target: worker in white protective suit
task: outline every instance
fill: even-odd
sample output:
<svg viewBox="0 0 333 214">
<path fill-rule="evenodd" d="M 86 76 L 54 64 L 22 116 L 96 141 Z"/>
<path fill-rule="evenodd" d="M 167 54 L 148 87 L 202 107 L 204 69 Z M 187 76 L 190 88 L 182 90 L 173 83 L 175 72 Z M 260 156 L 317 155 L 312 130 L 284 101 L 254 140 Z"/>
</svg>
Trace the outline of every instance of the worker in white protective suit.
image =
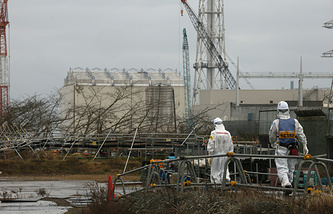
<svg viewBox="0 0 333 214">
<path fill-rule="evenodd" d="M 290 113 L 288 104 L 284 101 L 280 101 L 277 106 L 278 118 L 274 120 L 270 128 L 269 133 L 269 140 L 272 147 L 276 149 L 275 151 L 275 155 L 298 155 L 298 148 L 297 141 L 302 144 L 303 150 L 303 154 L 301 155 L 306 155 L 308 152 L 307 144 L 307 140 L 302 127 L 298 120 L 290 117 Z M 278 176 L 282 187 L 290 188 L 292 187 L 293 175 L 297 161 L 297 159 L 285 158 L 275 158 L 276 167 Z"/>
<path fill-rule="evenodd" d="M 234 148 L 233 147 L 232 138 L 230 134 L 225 128 L 220 118 L 216 118 L 214 121 L 215 130 L 211 132 L 210 138 L 207 147 L 208 155 L 226 154 L 228 152 L 233 152 Z M 228 167 L 225 169 L 225 164 L 228 158 L 229 157 L 213 157 L 211 163 L 211 174 L 210 178 L 212 183 L 222 183 L 224 170 L 227 170 L 226 171 L 226 181 L 230 181 L 230 176 L 229 172 Z"/>
</svg>

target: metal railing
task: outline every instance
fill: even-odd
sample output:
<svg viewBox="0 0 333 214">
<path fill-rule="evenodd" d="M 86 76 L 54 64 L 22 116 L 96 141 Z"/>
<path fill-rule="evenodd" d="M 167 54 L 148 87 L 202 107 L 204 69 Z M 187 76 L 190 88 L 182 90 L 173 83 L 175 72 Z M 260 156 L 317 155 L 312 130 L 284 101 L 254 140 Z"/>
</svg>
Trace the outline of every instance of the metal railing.
<svg viewBox="0 0 333 214">
<path fill-rule="evenodd" d="M 163 188 L 168 187 L 175 188 L 176 191 L 182 191 L 188 188 L 208 188 L 213 186 L 221 188 L 222 191 L 232 189 L 239 187 L 252 188 L 273 191 L 292 191 L 292 199 L 294 200 L 297 194 L 307 194 L 309 190 L 311 173 L 314 170 L 316 176 L 319 184 L 315 187 L 324 193 L 333 193 L 333 188 L 327 168 L 323 161 L 328 162 L 333 162 L 333 160 L 324 158 L 322 157 L 327 155 L 320 155 L 311 157 L 311 155 L 299 156 L 285 156 L 271 155 L 249 154 L 241 154 L 227 153 L 228 154 L 194 156 L 182 157 L 172 159 L 168 159 L 157 161 L 152 160 L 150 164 L 122 174 L 119 174 L 114 182 L 114 188 L 116 188 L 116 184 L 118 180 L 122 182 L 121 177 L 133 172 L 144 170 L 147 175 L 145 179 L 145 183 L 142 190 L 148 191 L 155 188 Z M 251 172 L 244 171 L 241 161 L 242 158 L 251 158 L 272 159 L 279 158 L 296 159 L 299 161 L 293 189 L 274 186 L 266 186 L 252 183 L 249 174 L 256 174 L 273 175 L 277 176 L 278 175 L 273 173 Z M 210 183 L 209 180 L 200 183 L 199 173 L 193 165 L 193 160 L 213 158 L 217 158 L 226 156 L 227 160 L 224 167 L 227 168 L 229 164 L 233 162 L 235 164 L 236 170 L 230 174 L 234 179 L 228 182 L 226 178 L 226 170 L 223 172 L 222 183 Z M 310 165 L 307 171 L 304 175 L 305 181 L 303 190 L 299 185 L 299 180 L 302 170 L 305 165 Z M 328 189 L 322 185 L 318 167 L 323 167 L 325 176 L 328 181 Z M 176 174 L 177 178 L 174 182 L 170 182 L 170 175 Z M 171 169 L 170 165 L 177 166 L 175 169 Z M 127 195 L 123 186 L 124 195 Z"/>
</svg>

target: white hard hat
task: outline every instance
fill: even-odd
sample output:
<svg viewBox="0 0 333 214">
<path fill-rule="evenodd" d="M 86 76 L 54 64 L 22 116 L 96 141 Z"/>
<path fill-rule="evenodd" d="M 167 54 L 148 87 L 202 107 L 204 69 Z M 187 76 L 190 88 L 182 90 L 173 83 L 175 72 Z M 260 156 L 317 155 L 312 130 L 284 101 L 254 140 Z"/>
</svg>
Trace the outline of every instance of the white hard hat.
<svg viewBox="0 0 333 214">
<path fill-rule="evenodd" d="M 277 110 L 289 110 L 289 108 L 287 102 L 283 101 L 280 101 L 277 106 Z"/>
<path fill-rule="evenodd" d="M 221 118 L 215 118 L 214 120 L 214 124 L 222 124 L 222 122 L 223 122 Z"/>
</svg>

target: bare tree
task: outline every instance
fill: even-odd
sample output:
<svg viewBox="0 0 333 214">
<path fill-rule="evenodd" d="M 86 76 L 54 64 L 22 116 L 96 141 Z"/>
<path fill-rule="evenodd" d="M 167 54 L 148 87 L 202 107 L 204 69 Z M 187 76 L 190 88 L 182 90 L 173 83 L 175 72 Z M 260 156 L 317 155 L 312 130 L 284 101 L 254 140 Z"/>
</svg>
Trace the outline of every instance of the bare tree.
<svg viewBox="0 0 333 214">
<path fill-rule="evenodd" d="M 111 91 L 109 86 L 92 86 L 75 86 L 75 100 L 71 103 L 75 103 L 75 105 L 68 104 L 66 112 L 62 112 L 64 120 L 62 127 L 62 132 L 81 133 L 84 135 L 89 134 L 102 134 L 107 132 L 111 129 L 113 133 L 131 133 L 140 125 L 140 132 L 153 133 L 174 133 L 178 131 L 190 132 L 196 123 L 201 130 L 210 130 L 211 119 L 208 115 L 208 112 L 215 109 L 222 104 L 212 107 L 208 107 L 203 110 L 192 115 L 191 118 L 185 118 L 176 115 L 176 110 L 174 94 L 172 87 L 166 86 L 145 87 L 141 89 L 130 85 L 113 87 Z"/>
<path fill-rule="evenodd" d="M 137 125 L 141 125 L 147 116 L 147 110 L 142 95 L 142 91 L 137 89 L 135 90 L 130 86 L 125 86 L 113 87 L 114 91 L 107 90 L 103 87 L 90 86 L 85 88 L 79 87 L 76 88 L 76 104 L 72 107 L 68 106 L 67 111 L 63 113 L 67 125 L 63 125 L 62 129 L 66 131 L 77 132 L 84 134 L 99 134 L 104 133 L 111 129 L 115 132 L 130 132 L 135 129 Z"/>
<path fill-rule="evenodd" d="M 80 86 L 75 86 L 76 94 L 81 101 L 77 102 L 75 106 L 68 105 L 66 109 L 61 112 L 59 106 L 61 102 L 60 93 L 53 93 L 47 97 L 43 97 L 36 95 L 19 100 L 12 100 L 10 104 L 8 112 L 5 118 L 5 124 L 9 126 L 16 127 L 33 133 L 37 136 L 45 136 L 61 126 L 59 130 L 65 133 L 100 134 L 108 132 L 111 129 L 113 133 L 131 133 L 139 126 L 141 132 L 161 132 L 165 133 L 177 131 L 187 133 L 196 125 L 204 133 L 210 130 L 211 119 L 208 113 L 223 104 L 212 107 L 208 107 L 194 114 L 189 119 L 175 114 L 176 108 L 172 102 L 173 96 L 171 92 L 164 97 L 158 96 L 154 93 L 150 96 L 144 96 L 146 88 L 140 89 L 135 89 L 129 85 L 114 87 L 114 91 L 104 90 L 104 87 L 96 87 L 92 86 L 84 88 Z"/>
<path fill-rule="evenodd" d="M 58 116 L 59 97 L 59 93 L 54 93 L 45 98 L 37 95 L 30 96 L 32 97 L 27 97 L 22 100 L 14 99 L 16 100 L 11 100 L 8 111 L 6 115 L 4 124 L 8 126 L 15 127 L 20 127 L 18 128 L 24 130 L 35 133 L 33 134 L 37 136 L 42 134 L 46 134 L 54 130 L 61 121 Z"/>
</svg>

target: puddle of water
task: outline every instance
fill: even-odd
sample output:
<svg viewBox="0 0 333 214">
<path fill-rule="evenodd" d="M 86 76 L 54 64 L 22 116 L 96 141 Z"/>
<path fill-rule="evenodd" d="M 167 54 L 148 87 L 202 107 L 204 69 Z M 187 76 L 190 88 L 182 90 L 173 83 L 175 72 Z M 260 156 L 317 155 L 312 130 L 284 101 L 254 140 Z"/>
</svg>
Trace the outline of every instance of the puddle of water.
<svg viewBox="0 0 333 214">
<path fill-rule="evenodd" d="M 0 206 L 0 213 L 3 214 L 46 214 L 44 213 L 51 214 L 63 214 L 67 212 L 70 207 L 64 207 L 58 206 L 53 202 L 45 201 L 39 200 L 41 201 L 33 202 L 22 202 L 18 203 L 14 202 L 8 203 L 1 203 Z"/>
<path fill-rule="evenodd" d="M 58 206 L 55 202 L 43 201 L 42 196 L 36 193 L 42 189 L 47 194 L 43 196 L 45 197 L 64 199 L 69 202 L 73 206 L 80 207 L 84 207 L 91 202 L 86 196 L 89 189 L 88 184 L 94 184 L 97 182 L 88 180 L 80 181 L 82 180 L 66 181 L 43 181 L 21 180 L 12 180 L 9 177 L 5 178 L 0 178 L 0 198 L 5 191 L 8 195 L 12 198 L 31 200 L 31 202 L 12 202 L 8 203 L 2 202 L 0 205 L 0 214 L 30 214 L 34 213 L 39 214 L 45 213 L 52 214 L 61 214 L 67 212 L 70 207 Z M 125 191 L 127 194 L 142 188 L 143 187 L 125 187 Z M 122 187 L 116 187 L 116 195 L 124 195 Z M 107 187 L 107 183 L 99 183 L 98 185 L 105 188 Z"/>
<path fill-rule="evenodd" d="M 87 188 L 86 187 L 88 183 L 92 183 L 95 181 L 38 181 L 10 180 L 0 179 L 0 190 L 8 190 L 12 191 L 16 193 L 24 198 L 29 198 L 37 197 L 37 191 L 40 189 L 44 189 L 46 193 L 50 197 L 65 198 L 74 195 L 86 195 Z"/>
<path fill-rule="evenodd" d="M 0 213 L 7 213 L 16 214 L 20 213 L 24 214 L 28 213 L 45 214 L 43 213 L 60 214 L 65 213 L 70 207 L 57 206 L 56 202 L 45 201 L 41 200 L 42 196 L 38 195 L 37 192 L 42 189 L 46 193 L 43 197 L 50 197 L 54 198 L 65 199 L 73 206 L 85 206 L 91 201 L 86 198 L 88 189 L 87 184 L 91 183 L 95 183 L 95 181 L 42 181 L 20 180 L 12 180 L 9 178 L 0 178 L 0 196 L 2 196 L 4 192 L 7 194 L 8 198 L 23 200 L 31 200 L 31 202 L 2 202 L 0 205 Z M 106 184 L 98 184 L 101 186 L 106 186 Z"/>
</svg>

